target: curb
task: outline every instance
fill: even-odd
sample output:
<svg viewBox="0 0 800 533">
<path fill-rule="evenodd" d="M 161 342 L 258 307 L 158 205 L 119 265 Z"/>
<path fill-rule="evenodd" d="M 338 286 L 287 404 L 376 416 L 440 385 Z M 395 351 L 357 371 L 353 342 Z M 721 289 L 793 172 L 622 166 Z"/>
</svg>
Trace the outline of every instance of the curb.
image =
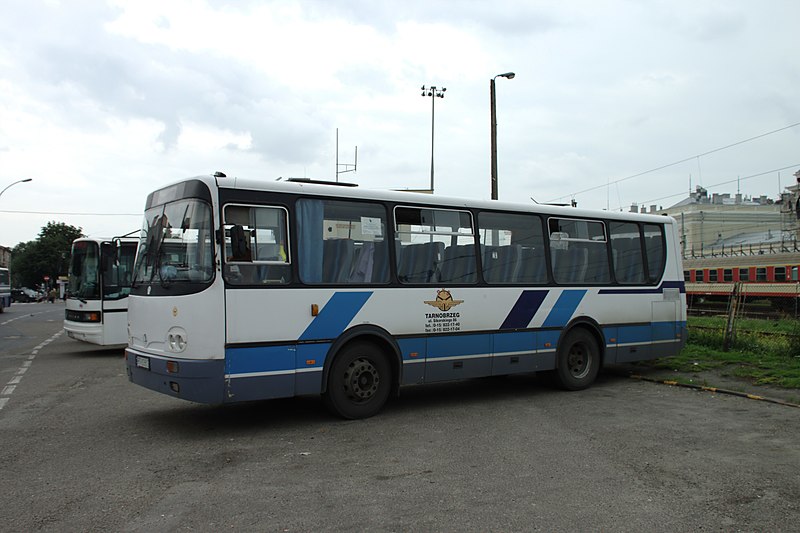
<svg viewBox="0 0 800 533">
<path fill-rule="evenodd" d="M 681 383 L 674 380 L 663 380 L 650 378 L 632 373 L 629 377 L 637 380 L 674 386 L 682 387 L 709 392 L 731 395 L 749 399 L 762 401 L 795 408 L 800 408 L 800 404 L 793 403 L 782 400 L 776 399 L 735 391 L 713 387 Z"/>
</svg>

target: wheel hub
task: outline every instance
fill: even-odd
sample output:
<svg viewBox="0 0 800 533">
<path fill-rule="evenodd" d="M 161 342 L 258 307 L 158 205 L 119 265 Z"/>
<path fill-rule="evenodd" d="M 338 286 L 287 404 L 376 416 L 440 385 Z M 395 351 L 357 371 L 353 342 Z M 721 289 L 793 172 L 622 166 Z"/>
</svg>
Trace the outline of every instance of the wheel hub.
<svg viewBox="0 0 800 533">
<path fill-rule="evenodd" d="M 571 374 L 576 378 L 582 378 L 589 370 L 589 364 L 588 359 L 586 356 L 586 352 L 581 345 L 575 345 L 570 350 L 568 358 L 568 367 Z"/>
<path fill-rule="evenodd" d="M 377 391 L 380 383 L 380 377 L 378 372 L 374 365 L 367 359 L 359 358 L 352 362 L 347 369 L 344 382 L 346 391 L 349 397 L 361 401 L 369 400 Z"/>
</svg>

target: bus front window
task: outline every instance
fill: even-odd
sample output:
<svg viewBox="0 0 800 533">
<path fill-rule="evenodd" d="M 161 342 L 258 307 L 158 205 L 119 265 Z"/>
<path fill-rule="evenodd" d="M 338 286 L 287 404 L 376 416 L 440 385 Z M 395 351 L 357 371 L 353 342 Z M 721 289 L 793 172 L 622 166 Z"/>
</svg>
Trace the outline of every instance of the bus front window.
<svg viewBox="0 0 800 533">
<path fill-rule="evenodd" d="M 128 296 L 130 292 L 131 277 L 136 250 L 136 243 L 121 243 L 118 247 L 113 243 L 104 243 L 101 248 L 102 261 L 103 267 L 103 298 L 107 300 L 115 300 L 124 298 Z"/>
<path fill-rule="evenodd" d="M 86 241 L 78 241 L 73 244 L 69 272 L 69 297 L 85 300 L 96 299 L 100 298 L 99 268 L 100 264 L 99 257 L 99 247 L 96 242 Z"/>
<path fill-rule="evenodd" d="M 134 286 L 142 284 L 157 286 L 167 289 L 174 284 L 208 283 L 212 280 L 214 273 L 213 239 L 210 207 L 207 203 L 194 199 L 185 199 L 154 207 L 146 211 L 134 273 Z"/>
</svg>

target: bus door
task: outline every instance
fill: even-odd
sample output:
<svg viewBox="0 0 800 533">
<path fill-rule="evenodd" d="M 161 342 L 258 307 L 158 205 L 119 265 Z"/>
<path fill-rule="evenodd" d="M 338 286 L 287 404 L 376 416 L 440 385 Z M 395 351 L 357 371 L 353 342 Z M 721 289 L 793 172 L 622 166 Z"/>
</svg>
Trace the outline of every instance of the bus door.
<svg viewBox="0 0 800 533">
<path fill-rule="evenodd" d="M 680 298 L 680 288 L 663 288 L 663 300 L 652 301 L 652 310 L 651 337 L 653 345 L 653 352 L 661 354 L 664 352 L 662 356 L 672 355 L 667 347 L 661 347 L 660 344 L 675 343 L 677 336 L 678 321 L 680 320 L 679 310 Z"/>
</svg>

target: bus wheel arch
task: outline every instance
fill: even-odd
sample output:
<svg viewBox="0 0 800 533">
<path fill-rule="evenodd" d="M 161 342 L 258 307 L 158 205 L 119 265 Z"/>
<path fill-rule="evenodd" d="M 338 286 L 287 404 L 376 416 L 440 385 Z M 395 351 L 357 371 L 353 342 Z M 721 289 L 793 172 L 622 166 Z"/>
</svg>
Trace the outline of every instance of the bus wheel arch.
<svg viewBox="0 0 800 533">
<path fill-rule="evenodd" d="M 568 390 L 582 390 L 589 387 L 595 380 L 603 363 L 605 342 L 604 344 L 602 332 L 597 324 L 589 319 L 583 320 L 579 319 L 570 324 L 562 333 L 559 340 L 556 355 L 556 367 L 553 373 L 556 380 L 561 387 Z"/>
<path fill-rule="evenodd" d="M 323 373 L 322 396 L 327 407 L 335 414 L 348 419 L 366 418 L 372 416 L 381 410 L 390 396 L 397 393 L 400 381 L 399 368 L 399 350 L 388 335 L 377 327 L 377 332 L 370 328 L 360 328 L 360 331 L 352 331 L 337 340 L 331 348 L 326 359 Z"/>
</svg>

